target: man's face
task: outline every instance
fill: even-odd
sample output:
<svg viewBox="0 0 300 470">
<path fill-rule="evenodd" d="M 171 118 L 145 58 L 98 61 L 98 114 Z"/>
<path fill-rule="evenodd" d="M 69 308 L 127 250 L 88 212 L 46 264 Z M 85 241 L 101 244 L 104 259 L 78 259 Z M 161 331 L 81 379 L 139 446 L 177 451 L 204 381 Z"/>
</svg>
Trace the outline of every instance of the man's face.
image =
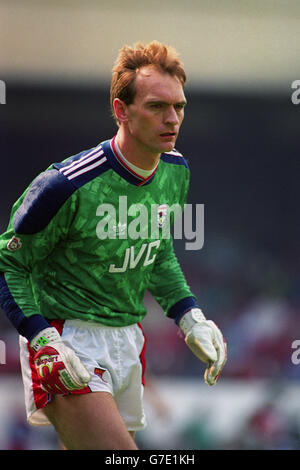
<svg viewBox="0 0 300 470">
<path fill-rule="evenodd" d="M 127 106 L 128 128 L 131 137 L 139 147 L 154 154 L 171 151 L 174 148 L 180 127 L 184 117 L 184 108 L 186 101 L 183 88 L 178 78 L 159 71 L 150 65 L 141 69 L 138 73 L 135 82 L 136 94 L 133 103 Z"/>
</svg>

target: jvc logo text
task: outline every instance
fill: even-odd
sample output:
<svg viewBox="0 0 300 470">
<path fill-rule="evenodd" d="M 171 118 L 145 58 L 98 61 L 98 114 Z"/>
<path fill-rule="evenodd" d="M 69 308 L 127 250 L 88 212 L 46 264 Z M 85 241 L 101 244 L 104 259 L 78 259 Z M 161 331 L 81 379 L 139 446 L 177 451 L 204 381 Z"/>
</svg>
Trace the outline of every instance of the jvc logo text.
<svg viewBox="0 0 300 470">
<path fill-rule="evenodd" d="M 141 260 L 145 252 L 144 262 L 143 260 L 143 266 L 147 266 L 153 263 L 156 257 L 156 252 L 152 253 L 152 249 L 157 250 L 160 244 L 160 240 L 155 241 L 150 243 L 144 243 L 142 244 L 138 253 L 135 253 L 134 245 L 130 247 L 126 248 L 126 249 L 122 265 L 123 266 L 117 267 L 113 264 L 110 265 L 109 270 L 110 273 L 122 273 L 129 269 L 134 269 L 138 264 Z"/>
</svg>

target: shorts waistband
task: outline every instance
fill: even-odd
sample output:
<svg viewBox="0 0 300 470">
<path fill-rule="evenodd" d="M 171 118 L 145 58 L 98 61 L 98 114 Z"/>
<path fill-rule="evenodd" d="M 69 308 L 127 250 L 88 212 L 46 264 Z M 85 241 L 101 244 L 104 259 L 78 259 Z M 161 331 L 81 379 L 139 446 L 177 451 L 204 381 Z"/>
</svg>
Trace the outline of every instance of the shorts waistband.
<svg viewBox="0 0 300 470">
<path fill-rule="evenodd" d="M 138 324 L 136 323 L 130 325 L 124 326 L 118 326 L 106 325 L 98 322 L 92 321 L 88 321 L 77 319 L 67 319 L 69 320 L 65 320 L 65 324 L 75 326 L 86 329 L 95 329 L 95 328 L 111 330 L 118 330 L 129 329 L 138 327 Z"/>
</svg>

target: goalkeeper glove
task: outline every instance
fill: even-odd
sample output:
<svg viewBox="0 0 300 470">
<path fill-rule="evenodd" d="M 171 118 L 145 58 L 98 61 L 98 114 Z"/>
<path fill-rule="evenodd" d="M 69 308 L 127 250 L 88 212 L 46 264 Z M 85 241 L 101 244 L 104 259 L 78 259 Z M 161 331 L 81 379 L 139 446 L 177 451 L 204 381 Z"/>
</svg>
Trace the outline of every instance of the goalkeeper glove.
<svg viewBox="0 0 300 470">
<path fill-rule="evenodd" d="M 193 308 L 186 313 L 185 313 L 179 322 L 179 326 L 185 335 L 185 342 L 194 354 L 202 361 L 207 364 L 207 367 L 204 376 L 205 382 L 211 386 L 216 383 L 223 368 L 227 360 L 227 346 L 221 332 L 214 322 L 206 319 L 202 312 L 199 308 Z"/>
<path fill-rule="evenodd" d="M 30 342 L 30 348 L 35 352 L 33 360 L 39 377 L 42 389 L 47 392 L 55 394 L 63 394 L 82 389 L 87 386 L 91 378 L 90 374 L 72 349 L 64 344 L 61 337 L 55 327 L 49 327 L 39 332 Z"/>
</svg>

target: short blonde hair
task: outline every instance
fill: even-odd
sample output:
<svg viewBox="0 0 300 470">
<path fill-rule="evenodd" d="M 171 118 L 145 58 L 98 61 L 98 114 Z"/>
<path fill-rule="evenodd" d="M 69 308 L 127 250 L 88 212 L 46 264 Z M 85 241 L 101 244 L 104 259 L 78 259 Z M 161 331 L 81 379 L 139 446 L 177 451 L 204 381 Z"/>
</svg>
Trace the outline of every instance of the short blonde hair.
<svg viewBox="0 0 300 470">
<path fill-rule="evenodd" d="M 138 42 L 131 47 L 126 44 L 121 48 L 112 70 L 112 77 L 110 91 L 110 102 L 112 113 L 116 120 L 113 103 L 117 97 L 128 105 L 134 101 L 136 91 L 134 84 L 137 72 L 144 66 L 152 65 L 162 72 L 178 77 L 184 88 L 186 81 L 186 75 L 183 68 L 183 64 L 179 58 L 176 50 L 171 46 L 166 45 L 157 41 L 153 41 L 147 44 Z"/>
</svg>

